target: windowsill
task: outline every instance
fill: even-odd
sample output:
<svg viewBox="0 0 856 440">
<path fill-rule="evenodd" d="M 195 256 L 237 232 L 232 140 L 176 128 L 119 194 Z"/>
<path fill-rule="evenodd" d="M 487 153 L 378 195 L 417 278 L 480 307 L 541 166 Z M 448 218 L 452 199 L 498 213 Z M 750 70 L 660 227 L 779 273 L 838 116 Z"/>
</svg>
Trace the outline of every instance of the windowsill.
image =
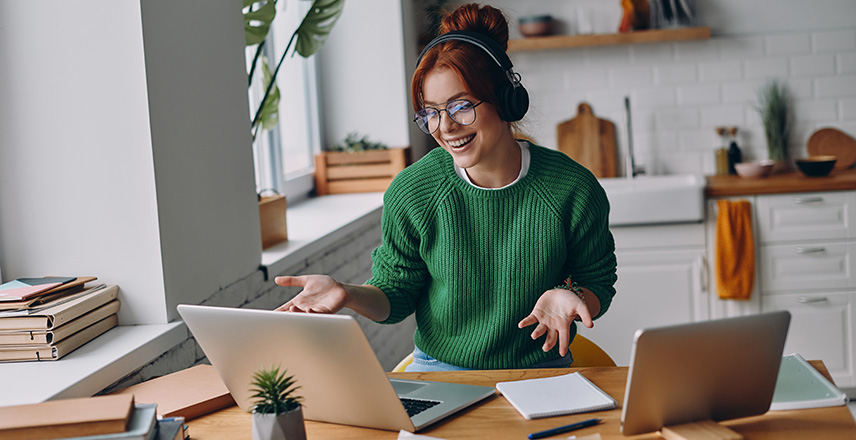
<svg viewBox="0 0 856 440">
<path fill-rule="evenodd" d="M 262 258 L 262 265 L 265 269 L 268 277 L 277 275 L 313 254 L 341 239 L 365 225 L 364 221 L 369 219 L 383 208 L 383 192 L 344 194 L 311 198 L 289 207 L 287 211 L 287 225 L 288 241 L 273 246 L 263 251 Z"/>
<path fill-rule="evenodd" d="M 183 321 L 167 324 L 128 326 L 120 326 L 109 331 L 57 361 L 0 363 L 0 406 L 34 403 L 55 399 L 91 396 L 143 366 L 187 339 L 188 333 Z M 269 275 L 276 275 L 362 227 L 382 209 L 383 192 L 325 196 L 309 199 L 288 208 L 287 215 L 289 241 L 273 246 L 262 253 L 262 265 Z"/>
<path fill-rule="evenodd" d="M 187 339 L 187 329 L 182 321 L 166 324 L 130 326 L 119 326 L 98 337 L 57 361 L 0 363 L 0 406 L 35 403 L 55 399 L 91 396 L 156 358 L 171 348 Z"/>
</svg>

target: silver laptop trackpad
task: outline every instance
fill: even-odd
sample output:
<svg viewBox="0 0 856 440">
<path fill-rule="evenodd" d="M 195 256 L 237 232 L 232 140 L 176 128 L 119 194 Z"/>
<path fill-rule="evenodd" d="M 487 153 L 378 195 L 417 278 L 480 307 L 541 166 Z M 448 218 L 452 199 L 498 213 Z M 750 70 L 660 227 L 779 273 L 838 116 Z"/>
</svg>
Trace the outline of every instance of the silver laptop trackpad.
<svg viewBox="0 0 856 440">
<path fill-rule="evenodd" d="M 417 382 L 404 380 L 390 379 L 390 381 L 396 394 L 400 396 L 409 394 L 414 392 L 426 386 L 428 384 Z"/>
</svg>

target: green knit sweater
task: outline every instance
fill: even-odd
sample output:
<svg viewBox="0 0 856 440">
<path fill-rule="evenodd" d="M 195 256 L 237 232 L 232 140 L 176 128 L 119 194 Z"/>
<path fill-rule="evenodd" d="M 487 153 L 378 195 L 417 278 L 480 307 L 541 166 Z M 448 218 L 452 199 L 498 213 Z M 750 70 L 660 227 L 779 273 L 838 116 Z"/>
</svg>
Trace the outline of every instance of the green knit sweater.
<svg viewBox="0 0 856 440">
<path fill-rule="evenodd" d="M 607 309 L 615 293 L 616 267 L 613 238 L 608 228 L 609 205 L 605 192 L 590 172 L 563 153 L 531 144 L 531 160 L 528 174 L 516 184 L 497 190 L 480 189 L 467 183 L 455 173 L 451 156 L 438 147 L 399 174 L 385 192 L 382 222 L 382 244 L 373 251 L 373 275 L 367 283 L 381 289 L 389 299 L 392 313 L 384 323 L 397 323 L 415 311 L 417 323 L 415 343 L 422 351 L 440 361 L 472 369 L 524 368 L 535 363 L 558 357 L 558 346 L 548 353 L 542 352 L 543 337 L 533 341 L 530 336 L 535 326 L 519 329 L 516 324 L 529 314 L 540 296 L 570 276 L 581 286 L 590 289 L 600 300 L 602 315 Z"/>
</svg>

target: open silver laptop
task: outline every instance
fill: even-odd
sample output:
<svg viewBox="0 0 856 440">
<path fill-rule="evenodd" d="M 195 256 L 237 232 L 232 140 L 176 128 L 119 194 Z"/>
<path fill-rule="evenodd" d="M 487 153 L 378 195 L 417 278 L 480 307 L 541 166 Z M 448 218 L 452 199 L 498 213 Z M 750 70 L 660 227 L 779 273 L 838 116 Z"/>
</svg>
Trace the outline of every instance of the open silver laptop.
<svg viewBox="0 0 856 440">
<path fill-rule="evenodd" d="M 625 436 L 656 431 L 663 427 L 705 420 L 720 421 L 762 414 L 769 410 L 774 392 L 791 315 L 786 311 L 757 315 L 638 330 L 634 339 L 621 419 L 621 431 Z"/>
<path fill-rule="evenodd" d="M 390 430 L 416 431 L 494 394 L 495 388 L 460 384 L 393 379 L 387 377 L 359 325 L 353 317 L 345 315 L 307 314 L 206 306 L 178 305 L 178 311 L 198 343 L 240 407 L 250 411 L 250 384 L 253 373 L 260 369 L 278 365 L 294 377 L 304 399 L 303 405 L 304 417 L 310 420 Z M 417 410 L 405 408 L 404 402 Z"/>
</svg>

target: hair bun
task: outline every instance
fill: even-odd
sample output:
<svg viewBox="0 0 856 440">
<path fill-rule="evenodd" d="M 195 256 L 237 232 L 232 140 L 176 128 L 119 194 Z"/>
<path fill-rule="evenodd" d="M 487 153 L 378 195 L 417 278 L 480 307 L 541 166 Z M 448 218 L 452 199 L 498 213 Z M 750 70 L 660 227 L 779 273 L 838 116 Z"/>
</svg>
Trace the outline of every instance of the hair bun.
<svg viewBox="0 0 856 440">
<path fill-rule="evenodd" d="M 440 26 L 441 33 L 446 33 L 452 31 L 471 31 L 480 33 L 490 37 L 496 41 L 505 50 L 507 50 L 509 36 L 508 23 L 506 18 L 500 10 L 491 6 L 484 6 L 480 7 L 478 4 L 472 3 L 461 6 L 444 17 Z"/>
</svg>

